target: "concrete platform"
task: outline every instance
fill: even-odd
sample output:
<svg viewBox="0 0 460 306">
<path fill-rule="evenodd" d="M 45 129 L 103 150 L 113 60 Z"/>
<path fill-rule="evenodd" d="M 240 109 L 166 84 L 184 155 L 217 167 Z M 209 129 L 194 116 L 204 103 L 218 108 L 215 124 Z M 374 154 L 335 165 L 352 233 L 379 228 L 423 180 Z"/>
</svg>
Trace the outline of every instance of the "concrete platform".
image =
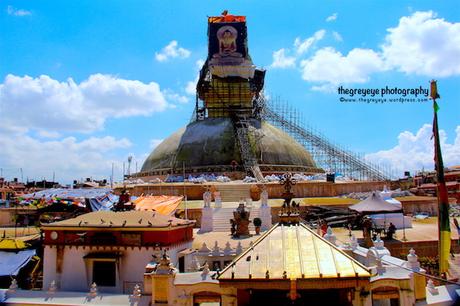
<svg viewBox="0 0 460 306">
<path fill-rule="evenodd" d="M 413 227 L 405 230 L 406 241 L 403 240 L 404 234 L 403 230 L 397 230 L 393 240 L 384 240 L 385 245 L 390 251 L 393 256 L 398 257 L 402 257 L 406 256 L 410 248 L 414 248 L 418 256 L 424 256 L 435 257 L 438 253 L 438 226 L 436 217 L 431 217 L 424 220 L 413 219 L 412 223 Z M 460 247 L 458 243 L 459 236 L 453 222 L 453 218 L 451 218 L 451 239 L 452 251 L 455 253 L 460 253 Z M 337 240 L 343 243 L 349 241 L 349 234 L 348 229 L 342 228 L 333 228 L 333 232 L 337 236 Z M 359 240 L 363 239 L 362 230 L 355 230 L 351 232 Z"/>
<path fill-rule="evenodd" d="M 235 238 L 231 236 L 230 231 L 226 232 L 216 232 L 200 233 L 198 229 L 194 229 L 194 239 L 192 247 L 196 249 L 202 248 L 201 247 L 204 242 L 210 249 L 214 245 L 215 241 L 218 241 L 219 245 L 224 246 L 227 240 L 232 248 L 236 248 L 239 241 L 244 249 L 248 248 L 251 242 L 256 240 L 261 235 L 253 235 L 249 237 L 245 238 Z"/>
<path fill-rule="evenodd" d="M 228 183 L 210 182 L 199 184 L 187 183 L 151 183 L 127 185 L 126 187 L 132 195 L 138 196 L 142 194 L 163 195 L 187 195 L 188 200 L 201 200 L 204 192 L 208 186 L 212 186 L 219 191 L 219 187 L 228 188 L 250 188 L 255 189 L 256 186 L 261 185 L 261 183 L 248 183 L 232 182 Z M 382 181 L 381 182 L 365 181 L 354 181 L 338 182 L 334 183 L 322 181 L 302 181 L 293 186 L 293 193 L 300 197 L 333 197 L 354 192 L 367 192 L 377 190 L 382 190 L 387 183 Z M 276 182 L 264 183 L 270 198 L 280 198 L 284 191 L 283 186 Z M 255 192 L 250 194 L 253 196 L 253 200 L 257 200 L 260 192 Z M 117 186 L 114 190 L 118 193 L 125 187 L 123 186 Z"/>
</svg>

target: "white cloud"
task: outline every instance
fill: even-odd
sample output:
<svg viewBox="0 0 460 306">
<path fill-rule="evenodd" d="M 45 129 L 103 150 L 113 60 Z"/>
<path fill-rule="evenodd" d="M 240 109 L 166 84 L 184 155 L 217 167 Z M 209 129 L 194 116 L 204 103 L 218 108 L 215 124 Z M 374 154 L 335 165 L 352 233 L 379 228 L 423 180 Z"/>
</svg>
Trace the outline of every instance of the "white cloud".
<svg viewBox="0 0 460 306">
<path fill-rule="evenodd" d="M 273 57 L 273 61 L 270 67 L 275 68 L 282 68 L 280 69 L 289 68 L 295 68 L 297 59 L 301 57 L 304 54 L 308 52 L 315 43 L 323 39 L 325 35 L 326 31 L 322 29 L 316 32 L 310 37 L 303 40 L 299 37 L 295 38 L 292 50 L 290 49 L 282 48 L 278 50 L 273 52 L 272 57 Z M 290 53 L 296 53 L 293 55 L 287 55 Z"/>
<path fill-rule="evenodd" d="M 296 38 L 294 42 L 294 47 L 296 51 L 297 54 L 300 55 L 304 54 L 317 42 L 323 39 L 325 35 L 326 31 L 322 29 L 314 33 L 314 35 L 302 41 L 299 37 Z"/>
<path fill-rule="evenodd" d="M 172 58 L 188 58 L 192 52 L 184 48 L 180 47 L 179 47 L 178 43 L 176 40 L 172 40 L 169 44 L 162 49 L 159 53 L 155 52 L 155 59 L 160 62 L 164 62 Z"/>
<path fill-rule="evenodd" d="M 329 16 L 326 18 L 326 22 L 331 22 L 336 20 L 338 16 L 338 13 L 333 13 L 333 14 Z"/>
<path fill-rule="evenodd" d="M 317 85 L 313 85 L 311 88 L 311 90 L 320 92 L 331 93 L 336 91 L 337 90 L 337 86 L 333 84 L 329 83 L 324 83 L 326 84 Z"/>
<path fill-rule="evenodd" d="M 205 62 L 206 61 L 202 59 L 198 59 L 195 63 L 195 72 L 196 76 L 194 80 L 192 81 L 188 81 L 184 89 L 185 93 L 189 95 L 195 95 L 196 93 L 196 85 L 199 79 L 199 72 L 203 66 Z"/>
<path fill-rule="evenodd" d="M 45 75 L 35 78 L 27 76 L 21 77 L 13 75 L 7 75 L 4 81 L 0 86 L 0 120 L 3 124 L 24 132 L 31 129 L 45 131 L 69 131 L 90 132 L 102 128 L 106 119 L 142 115 L 146 115 L 165 110 L 167 106 L 167 102 L 158 84 L 154 82 L 148 83 L 132 80 L 121 79 L 110 75 L 94 74 L 79 84 L 70 78 L 66 81 L 60 82 Z"/>
<path fill-rule="evenodd" d="M 414 134 L 409 131 L 405 131 L 399 134 L 398 139 L 398 144 L 394 147 L 390 149 L 380 151 L 375 153 L 367 154 L 365 158 L 373 163 L 390 165 L 395 168 L 400 173 L 405 170 L 409 171 L 425 169 L 434 169 L 434 147 L 432 137 L 432 125 L 426 123 Z M 440 138 L 444 164 L 445 166 L 460 165 L 460 126 L 456 127 L 456 138 L 452 143 L 448 143 L 447 139 L 447 135 L 444 130 L 440 130 Z"/>
<path fill-rule="evenodd" d="M 387 29 L 388 33 L 389 32 L 382 47 L 384 59 L 392 67 L 409 74 L 413 74 L 424 75 L 434 77 L 445 77 L 455 75 L 460 75 L 460 23 L 451 23 L 440 18 L 436 18 L 435 12 L 430 11 L 426 12 L 415 12 L 410 16 L 401 18 L 397 27 Z"/>
<path fill-rule="evenodd" d="M 68 137 L 57 140 L 40 141 L 25 134 L 15 134 L 15 135 L 0 133 L 0 146 L 2 150 L 0 157 L 0 164 L 7 165 L 9 169 L 17 169 L 22 168 L 24 172 L 24 179 L 41 179 L 44 177 L 50 181 L 54 170 L 57 181 L 69 183 L 74 179 L 90 177 L 97 178 L 109 178 L 111 171 L 111 163 L 120 160 L 116 155 L 116 151 L 126 149 L 131 146 L 131 142 L 127 138 L 117 139 L 111 136 L 101 137 L 92 137 L 79 141 L 73 137 Z M 11 173 L 12 176 L 17 174 Z"/>
<path fill-rule="evenodd" d="M 61 135 L 57 132 L 55 131 L 39 130 L 38 133 L 39 136 L 43 138 L 59 138 Z"/>
<path fill-rule="evenodd" d="M 20 17 L 28 16 L 32 14 L 32 12 L 27 10 L 14 8 L 13 6 L 9 5 L 8 4 L 7 11 L 8 15 Z"/>
<path fill-rule="evenodd" d="M 185 89 L 185 92 L 190 95 L 195 95 L 196 93 L 196 84 L 198 81 L 198 75 L 197 78 L 193 81 L 191 81 L 187 82 Z"/>
<path fill-rule="evenodd" d="M 195 63 L 195 67 L 197 71 L 200 71 L 205 62 L 206 61 L 202 59 L 198 59 Z"/>
<path fill-rule="evenodd" d="M 273 61 L 271 65 L 272 68 L 290 68 L 295 67 L 295 65 L 296 57 L 286 55 L 286 50 L 283 48 L 281 49 L 273 52 Z"/>
<path fill-rule="evenodd" d="M 302 78 L 307 81 L 317 83 L 312 86 L 312 90 L 327 91 L 334 86 L 340 83 L 347 84 L 368 82 L 372 74 L 392 70 L 398 70 L 408 74 L 424 75 L 430 77 L 444 77 L 460 75 L 460 23 L 453 23 L 437 17 L 432 11 L 426 12 L 415 12 L 409 16 L 401 17 L 397 26 L 387 29 L 388 33 L 382 45 L 374 49 L 355 48 L 344 55 L 329 46 L 318 50 L 307 58 L 300 56 L 311 50 L 314 43 L 324 38 L 325 30 L 319 30 L 312 36 L 302 41 L 298 37 L 293 44 L 296 51 L 296 59 L 291 61 L 289 65 L 293 66 L 296 61 L 301 59 L 300 66 L 302 73 Z M 343 41 L 341 35 L 334 31 L 332 35 L 335 41 L 339 42 Z M 329 17 L 337 18 L 335 14 Z"/>
<path fill-rule="evenodd" d="M 307 81 L 317 82 L 329 84 L 363 83 L 367 81 L 372 73 L 384 70 L 384 64 L 379 55 L 374 51 L 370 49 L 364 49 L 356 48 L 352 50 L 345 56 L 331 47 L 327 47 L 319 50 L 310 58 L 302 61 L 300 65 L 302 69 L 302 78 Z"/>
<path fill-rule="evenodd" d="M 342 42 L 343 40 L 342 36 L 337 32 L 335 31 L 334 30 L 332 34 L 334 38 L 334 39 L 339 42 Z"/>
<path fill-rule="evenodd" d="M 167 89 L 163 91 L 163 95 L 165 96 L 167 100 L 171 102 L 175 102 L 179 103 L 184 104 L 189 102 L 189 98 L 185 96 L 183 96 L 169 89 Z"/>
</svg>

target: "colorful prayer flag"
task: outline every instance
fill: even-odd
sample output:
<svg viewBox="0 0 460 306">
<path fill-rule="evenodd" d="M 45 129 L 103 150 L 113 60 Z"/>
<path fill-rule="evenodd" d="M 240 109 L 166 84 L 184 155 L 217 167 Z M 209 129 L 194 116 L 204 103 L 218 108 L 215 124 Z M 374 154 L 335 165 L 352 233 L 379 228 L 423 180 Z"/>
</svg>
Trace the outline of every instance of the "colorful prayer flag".
<svg viewBox="0 0 460 306">
<path fill-rule="evenodd" d="M 438 246 L 439 250 L 439 272 L 442 273 L 447 272 L 449 266 L 448 259 L 450 254 L 451 240 L 448 195 L 447 187 L 445 183 L 443 162 L 440 143 L 437 114 L 439 107 L 436 102 L 436 100 L 439 96 L 437 90 L 436 80 L 431 81 L 431 97 L 433 100 L 434 116 L 433 123 L 434 153 L 435 169 L 437 173 L 437 190 L 438 206 L 439 210 L 438 217 L 439 242 Z"/>
</svg>

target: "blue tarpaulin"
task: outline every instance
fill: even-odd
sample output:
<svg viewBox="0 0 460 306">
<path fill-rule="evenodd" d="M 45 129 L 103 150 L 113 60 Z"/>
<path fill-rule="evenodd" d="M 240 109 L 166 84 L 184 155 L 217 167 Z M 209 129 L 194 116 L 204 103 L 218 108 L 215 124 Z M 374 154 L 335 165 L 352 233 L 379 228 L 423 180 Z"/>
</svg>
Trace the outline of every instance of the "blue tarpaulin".
<svg viewBox="0 0 460 306">
<path fill-rule="evenodd" d="M 33 199 L 37 200 L 44 199 L 48 201 L 53 199 L 70 200 L 80 202 L 84 207 L 85 203 L 85 199 L 88 199 L 92 210 L 94 211 L 105 210 L 110 210 L 113 206 L 118 200 L 118 196 L 114 195 L 111 189 L 107 188 L 88 188 L 74 189 L 56 188 L 52 188 L 29 194 L 24 196 L 25 199 Z"/>
<path fill-rule="evenodd" d="M 63 199 L 84 198 L 88 198 L 88 199 L 100 197 L 101 198 L 108 194 L 112 192 L 112 190 L 108 188 L 87 188 L 75 189 L 55 188 L 47 189 L 33 193 L 25 195 L 24 198 L 29 198 L 40 199 L 44 197 L 46 199 L 59 198 Z"/>
<path fill-rule="evenodd" d="M 92 211 L 109 210 L 113 207 L 113 206 L 118 200 L 118 196 L 117 196 L 113 194 L 109 193 L 104 196 L 105 197 L 100 197 L 89 199 Z"/>
<path fill-rule="evenodd" d="M 16 276 L 19 272 L 21 268 L 25 266 L 36 253 L 36 250 L 23 250 L 25 251 L 20 251 L 16 253 L 14 252 L 8 252 L 0 251 L 0 276 Z"/>
</svg>

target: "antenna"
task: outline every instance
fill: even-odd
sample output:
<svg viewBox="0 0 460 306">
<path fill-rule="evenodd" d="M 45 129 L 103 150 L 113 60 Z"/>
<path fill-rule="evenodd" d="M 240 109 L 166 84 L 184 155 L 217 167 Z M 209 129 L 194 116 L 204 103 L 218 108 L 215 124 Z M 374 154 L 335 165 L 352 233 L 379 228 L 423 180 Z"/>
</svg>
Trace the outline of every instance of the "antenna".
<svg viewBox="0 0 460 306">
<path fill-rule="evenodd" d="M 130 171 L 131 163 L 133 158 L 134 157 L 130 155 L 129 157 L 128 155 L 128 167 L 127 172 L 128 176 L 130 175 Z"/>
</svg>

